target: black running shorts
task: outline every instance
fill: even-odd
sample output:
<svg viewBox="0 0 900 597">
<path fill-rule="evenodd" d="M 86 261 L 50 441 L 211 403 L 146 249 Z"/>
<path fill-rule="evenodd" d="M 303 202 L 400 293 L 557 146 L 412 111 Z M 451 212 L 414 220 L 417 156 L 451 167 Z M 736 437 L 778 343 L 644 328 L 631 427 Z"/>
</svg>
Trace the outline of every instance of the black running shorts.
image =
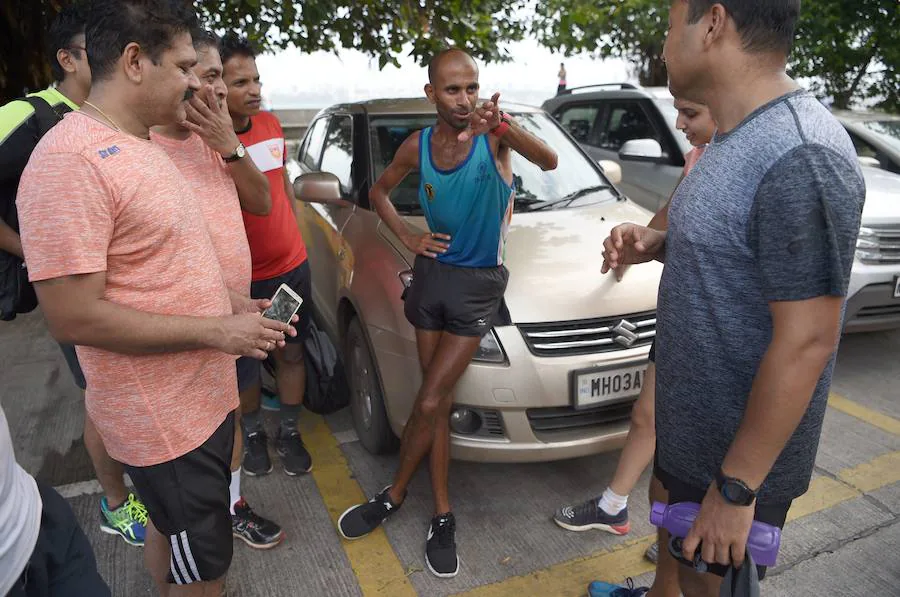
<svg viewBox="0 0 900 597">
<path fill-rule="evenodd" d="M 302 344 L 308 332 L 312 309 L 311 296 L 311 273 L 308 259 L 296 268 L 277 277 L 265 280 L 251 282 L 251 297 L 255 299 L 271 299 L 281 284 L 285 284 L 300 296 L 303 302 L 298 312 L 299 321 L 295 325 L 297 336 L 285 336 L 285 342 L 291 344 L 297 343 Z"/>
<path fill-rule="evenodd" d="M 415 259 L 412 282 L 405 296 L 405 314 L 410 323 L 417 329 L 433 331 L 445 331 L 458 336 L 481 337 L 489 332 L 499 311 L 510 274 L 504 266 L 485 268 L 467 268 L 444 264 L 434 259 L 420 256 Z"/>
<path fill-rule="evenodd" d="M 692 502 L 701 504 L 706 495 L 708 488 L 700 489 L 689 484 L 660 468 L 656 455 L 654 455 L 653 474 L 661 483 L 668 493 L 668 504 L 673 504 L 685 502 Z M 757 502 L 755 506 L 754 520 L 778 527 L 783 529 L 792 501 L 785 504 L 761 504 Z M 727 567 L 716 564 L 709 566 L 709 572 L 723 577 L 727 571 Z M 757 565 L 758 576 L 761 581 L 766 575 L 767 567 Z M 668 547 L 660 546 L 661 550 Z"/>
<path fill-rule="evenodd" d="M 229 490 L 231 478 L 230 464 L 233 448 L 235 419 L 232 411 L 204 444 L 174 460 L 146 467 L 125 466 L 148 512 L 149 518 L 157 529 L 168 540 L 171 550 L 169 582 L 175 584 L 188 584 L 201 581 L 213 581 L 225 575 L 231 563 L 233 550 Z"/>
</svg>

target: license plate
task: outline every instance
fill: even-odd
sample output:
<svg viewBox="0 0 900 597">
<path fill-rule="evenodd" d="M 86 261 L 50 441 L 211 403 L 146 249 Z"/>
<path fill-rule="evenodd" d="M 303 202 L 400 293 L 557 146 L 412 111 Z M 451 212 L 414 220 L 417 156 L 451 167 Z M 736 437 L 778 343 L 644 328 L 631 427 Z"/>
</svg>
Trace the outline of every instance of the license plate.
<svg viewBox="0 0 900 597">
<path fill-rule="evenodd" d="M 894 281 L 894 286 L 893 297 L 896 298 L 900 298 L 900 276 L 895 276 Z"/>
<path fill-rule="evenodd" d="M 646 364 L 620 368 L 577 372 L 573 373 L 574 381 L 574 400 L 576 408 L 588 408 L 609 401 L 636 396 L 640 393 L 644 380 Z"/>
</svg>

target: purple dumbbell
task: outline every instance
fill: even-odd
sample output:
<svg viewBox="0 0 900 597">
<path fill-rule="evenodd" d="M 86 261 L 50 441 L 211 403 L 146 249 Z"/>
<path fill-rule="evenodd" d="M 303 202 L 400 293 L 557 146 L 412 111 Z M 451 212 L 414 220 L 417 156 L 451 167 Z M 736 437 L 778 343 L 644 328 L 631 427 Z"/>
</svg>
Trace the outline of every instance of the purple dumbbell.
<svg viewBox="0 0 900 597">
<path fill-rule="evenodd" d="M 650 521 L 654 526 L 665 528 L 672 535 L 683 538 L 687 536 L 700 510 L 700 505 L 692 502 L 685 502 L 667 505 L 655 501 L 651 510 Z M 753 521 L 748 541 L 748 548 L 756 564 L 764 566 L 774 566 L 780 546 L 781 530 L 777 527 L 758 521 Z"/>
</svg>

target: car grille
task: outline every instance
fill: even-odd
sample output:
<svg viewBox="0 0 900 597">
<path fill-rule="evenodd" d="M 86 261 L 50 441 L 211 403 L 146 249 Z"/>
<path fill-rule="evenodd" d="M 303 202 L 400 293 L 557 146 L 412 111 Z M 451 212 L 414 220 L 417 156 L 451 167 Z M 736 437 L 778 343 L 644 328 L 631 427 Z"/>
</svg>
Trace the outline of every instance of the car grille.
<svg viewBox="0 0 900 597">
<path fill-rule="evenodd" d="M 622 350 L 649 345 L 656 334 L 656 315 L 653 311 L 631 315 L 626 318 L 621 317 L 541 324 L 522 324 L 518 326 L 530 351 L 537 356 L 562 356 L 592 354 Z"/>
<path fill-rule="evenodd" d="M 856 317 L 857 319 L 879 318 L 893 316 L 900 316 L 900 303 L 897 304 L 889 305 L 870 306 L 864 307 L 857 312 Z"/>
<path fill-rule="evenodd" d="M 577 410 L 572 407 L 534 408 L 526 410 L 526 414 L 533 431 L 537 433 L 544 433 L 558 431 L 566 431 L 606 425 L 630 419 L 634 398 L 626 401 L 613 403 L 582 410 Z"/>
<path fill-rule="evenodd" d="M 900 224 L 877 226 L 865 226 L 860 229 L 857 244 L 857 257 L 864 263 L 871 264 L 900 263 Z"/>
</svg>

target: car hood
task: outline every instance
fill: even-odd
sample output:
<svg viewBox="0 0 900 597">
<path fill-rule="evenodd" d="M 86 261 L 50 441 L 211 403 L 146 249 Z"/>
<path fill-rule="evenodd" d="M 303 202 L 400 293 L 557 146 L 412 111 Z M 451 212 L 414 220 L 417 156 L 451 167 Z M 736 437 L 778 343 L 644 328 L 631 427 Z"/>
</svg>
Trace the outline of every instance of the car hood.
<svg viewBox="0 0 900 597">
<path fill-rule="evenodd" d="M 656 262 L 634 266 L 627 272 L 622 282 L 617 282 L 613 274 L 601 274 L 603 243 L 613 226 L 623 222 L 647 223 L 652 215 L 629 201 L 615 201 L 585 207 L 515 214 L 509 231 L 505 263 L 511 274 L 505 297 L 513 323 L 537 323 L 579 320 L 624 315 L 655 310 L 662 265 Z M 424 219 L 410 217 L 408 222 L 424 230 L 427 226 Z"/>
<path fill-rule="evenodd" d="M 894 174 L 881 169 L 869 167 L 862 167 L 866 186 L 866 198 L 862 216 L 862 225 L 900 224 L 900 175 Z"/>
</svg>

